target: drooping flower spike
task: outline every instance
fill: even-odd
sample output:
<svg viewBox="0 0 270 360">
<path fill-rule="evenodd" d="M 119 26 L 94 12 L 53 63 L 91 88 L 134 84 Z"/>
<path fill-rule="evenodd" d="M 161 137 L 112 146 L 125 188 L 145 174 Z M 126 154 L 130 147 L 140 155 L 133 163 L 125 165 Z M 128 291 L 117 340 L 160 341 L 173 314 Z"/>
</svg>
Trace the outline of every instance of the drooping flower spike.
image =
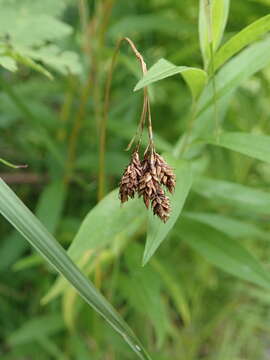
<svg viewBox="0 0 270 360">
<path fill-rule="evenodd" d="M 120 182 L 119 197 L 122 203 L 123 203 L 134 197 L 136 193 L 142 198 L 147 209 L 151 207 L 154 215 L 156 215 L 165 223 L 169 218 L 171 210 L 169 198 L 165 195 L 165 188 L 171 193 L 175 191 L 176 177 L 173 170 L 159 154 L 155 150 L 153 135 L 150 105 L 147 89 L 145 86 L 144 91 L 144 97 L 142 113 L 136 134 L 132 139 L 128 148 L 135 143 L 133 142 L 137 137 L 137 143 L 133 152 L 130 163 L 125 170 Z M 146 122 L 146 116 L 148 120 L 147 126 L 149 142 L 146 148 L 142 162 L 140 161 L 139 152 L 141 144 L 142 133 Z M 130 39 L 124 38 L 130 45 L 141 64 L 144 75 L 147 70 L 142 56 L 138 51 Z"/>
</svg>

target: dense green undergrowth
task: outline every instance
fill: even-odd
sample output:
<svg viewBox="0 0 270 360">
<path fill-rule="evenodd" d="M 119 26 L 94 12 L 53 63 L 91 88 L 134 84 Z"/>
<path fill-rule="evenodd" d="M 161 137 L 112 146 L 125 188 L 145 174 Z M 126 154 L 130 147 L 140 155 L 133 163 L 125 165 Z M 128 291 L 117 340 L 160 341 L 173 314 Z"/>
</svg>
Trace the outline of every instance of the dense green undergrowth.
<svg viewBox="0 0 270 360">
<path fill-rule="evenodd" d="M 0 0 L 0 167 L 0 211 L 9 222 L 1 219 L 0 264 L 0 357 L 5 360 L 36 359 L 78 360 L 113 359 L 253 360 L 270 358 L 268 333 L 270 276 L 269 272 L 270 158 L 269 111 L 270 67 L 270 20 L 268 0 L 231 1 L 227 0 L 151 0 L 146 2 L 51 0 Z M 117 185 L 131 154 L 125 150 L 136 129 L 142 105 L 142 90 L 147 85 L 150 96 L 156 148 L 174 168 L 177 176 L 176 192 L 171 196 L 172 216 L 165 225 L 148 213 L 136 198 L 120 208 Z M 117 40 L 124 36 L 131 38 L 143 55 L 149 69 L 143 78 L 136 59 L 126 44 L 121 46 L 112 80 L 111 98 L 106 127 L 106 147 L 100 146 L 104 124 L 104 101 L 106 81 Z"/>
</svg>

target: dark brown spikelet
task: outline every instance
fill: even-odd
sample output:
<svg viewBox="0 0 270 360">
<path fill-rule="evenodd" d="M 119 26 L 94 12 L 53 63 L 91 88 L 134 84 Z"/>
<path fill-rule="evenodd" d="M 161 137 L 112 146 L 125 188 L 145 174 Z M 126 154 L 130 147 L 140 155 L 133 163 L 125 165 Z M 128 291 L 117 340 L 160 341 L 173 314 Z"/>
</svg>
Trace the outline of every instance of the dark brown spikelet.
<svg viewBox="0 0 270 360">
<path fill-rule="evenodd" d="M 157 176 L 161 184 L 165 186 L 172 194 L 175 191 L 176 177 L 173 170 L 166 162 L 163 158 L 163 157 L 156 153 L 154 153 L 154 159 L 156 171 Z"/>
<path fill-rule="evenodd" d="M 165 194 L 163 190 L 159 184 L 159 188 L 158 186 L 156 192 L 152 197 L 152 201 L 151 203 L 154 215 L 156 215 L 165 223 L 169 218 L 171 209 L 169 199 Z"/>
<path fill-rule="evenodd" d="M 138 191 L 139 181 L 142 176 L 142 168 L 138 153 L 139 152 L 135 151 L 132 156 L 131 161 L 126 170 L 125 170 L 120 182 L 119 195 L 119 197 L 121 201 L 121 203 L 128 201 L 128 198 L 134 198 L 136 192 Z"/>
<path fill-rule="evenodd" d="M 154 157 L 153 153 L 146 153 L 144 157 L 144 159 L 142 163 L 142 177 L 140 178 L 139 185 L 139 196 L 143 196 L 144 202 L 148 209 L 153 196 L 155 195 L 157 191 L 157 187 L 160 186 L 159 183 L 154 164 Z"/>
</svg>

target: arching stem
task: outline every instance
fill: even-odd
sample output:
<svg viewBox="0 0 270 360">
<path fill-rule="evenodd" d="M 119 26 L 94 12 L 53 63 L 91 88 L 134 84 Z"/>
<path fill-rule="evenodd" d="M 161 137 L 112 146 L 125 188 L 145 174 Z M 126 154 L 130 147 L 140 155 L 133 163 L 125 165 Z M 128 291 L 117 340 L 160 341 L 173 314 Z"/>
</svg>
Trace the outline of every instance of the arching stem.
<svg viewBox="0 0 270 360">
<path fill-rule="evenodd" d="M 144 74 L 148 71 L 145 63 L 143 57 L 137 49 L 133 42 L 127 37 L 125 37 L 120 39 L 117 43 L 112 59 L 106 83 L 105 88 L 105 96 L 102 117 L 100 126 L 99 145 L 99 163 L 98 186 L 98 200 L 102 199 L 104 195 L 105 179 L 105 161 L 106 139 L 106 132 L 108 115 L 110 103 L 110 99 L 112 79 L 113 72 L 115 67 L 118 53 L 121 45 L 124 41 L 128 43 L 141 65 L 142 73 Z M 139 149 L 147 112 L 148 110 L 148 123 L 151 124 L 150 106 L 147 92 L 147 88 L 144 88 L 144 94 L 143 107 L 137 131 L 134 137 L 129 144 L 128 149 L 131 147 L 137 136 L 138 140 L 137 148 Z M 150 134 L 152 134 L 152 126 L 150 131 L 149 130 L 149 139 L 154 137 Z"/>
</svg>

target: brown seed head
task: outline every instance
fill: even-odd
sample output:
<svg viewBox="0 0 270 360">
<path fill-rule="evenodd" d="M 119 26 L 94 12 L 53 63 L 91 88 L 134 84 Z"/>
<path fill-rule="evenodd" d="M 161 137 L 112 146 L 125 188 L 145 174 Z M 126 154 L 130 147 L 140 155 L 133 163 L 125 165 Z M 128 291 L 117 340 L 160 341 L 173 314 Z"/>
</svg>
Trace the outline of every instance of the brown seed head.
<svg viewBox="0 0 270 360">
<path fill-rule="evenodd" d="M 157 175 L 160 182 L 163 185 L 172 193 L 174 192 L 176 181 L 176 177 L 173 170 L 159 154 L 155 153 L 154 154 L 154 161 Z"/>
<path fill-rule="evenodd" d="M 138 153 L 137 151 L 133 153 L 131 161 L 124 173 L 120 183 L 119 197 L 123 203 L 134 197 L 136 192 L 142 197 L 147 208 L 151 205 L 154 215 L 156 215 L 165 223 L 169 218 L 171 209 L 169 199 L 166 195 L 162 187 L 163 184 L 170 192 L 173 192 L 175 187 L 176 178 L 173 170 L 160 155 L 153 151 L 147 151 L 141 164 Z"/>
<path fill-rule="evenodd" d="M 143 196 L 144 202 L 147 208 L 149 208 L 150 202 L 153 196 L 156 192 L 157 185 L 158 187 L 159 185 L 159 181 L 157 177 L 154 165 L 154 161 L 153 154 L 147 153 L 146 153 L 144 157 L 144 159 L 142 163 L 142 171 L 143 173 L 141 179 L 140 177 L 139 186 L 139 196 Z"/>
<path fill-rule="evenodd" d="M 127 167 L 121 179 L 120 184 L 119 193 L 119 197 L 121 201 L 121 203 L 128 201 L 128 198 L 134 198 L 135 194 L 138 190 L 139 180 L 141 178 L 142 174 L 142 168 L 138 153 L 137 151 L 133 153 L 130 164 Z"/>
<path fill-rule="evenodd" d="M 151 203 L 154 215 L 156 215 L 165 223 L 169 218 L 171 209 L 169 199 L 165 194 L 163 190 L 160 185 L 156 188 L 156 192 L 152 197 L 152 201 Z"/>
</svg>

